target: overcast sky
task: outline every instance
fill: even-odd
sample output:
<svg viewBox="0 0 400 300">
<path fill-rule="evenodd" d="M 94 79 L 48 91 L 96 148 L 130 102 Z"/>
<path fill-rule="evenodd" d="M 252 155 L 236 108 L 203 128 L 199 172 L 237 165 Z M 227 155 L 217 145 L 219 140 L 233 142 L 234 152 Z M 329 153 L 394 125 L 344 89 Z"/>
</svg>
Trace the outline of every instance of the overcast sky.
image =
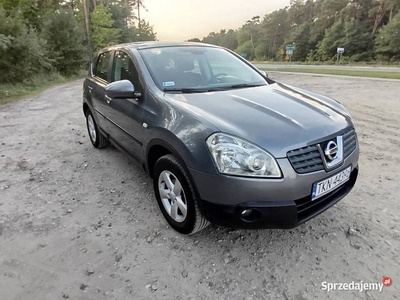
<svg viewBox="0 0 400 300">
<path fill-rule="evenodd" d="M 157 37 L 161 41 L 182 41 L 196 37 L 201 38 L 205 36 L 210 32 L 222 29 L 236 29 L 257 14 L 262 18 L 266 14 L 290 4 L 290 0 L 143 0 L 144 4 L 148 11 L 141 10 L 141 17 L 150 22 L 154 27 Z"/>
</svg>

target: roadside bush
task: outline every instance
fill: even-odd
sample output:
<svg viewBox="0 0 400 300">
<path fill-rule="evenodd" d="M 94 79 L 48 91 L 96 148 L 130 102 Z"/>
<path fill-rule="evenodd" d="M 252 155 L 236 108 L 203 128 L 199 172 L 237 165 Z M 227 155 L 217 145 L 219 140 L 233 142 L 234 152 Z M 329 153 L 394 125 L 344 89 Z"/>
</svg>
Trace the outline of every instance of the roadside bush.
<svg viewBox="0 0 400 300">
<path fill-rule="evenodd" d="M 29 78 L 36 74 L 51 70 L 51 60 L 48 56 L 46 41 L 39 37 L 36 31 L 32 28 L 26 26 L 24 20 L 19 12 L 14 12 L 9 15 L 2 9 L 0 9 L 0 34 L 8 38 L 9 43 L 6 42 L 6 46 L 0 48 L 0 82 L 6 83 L 15 82 L 21 82 L 25 79 Z"/>
<path fill-rule="evenodd" d="M 84 34 L 71 10 L 62 9 L 48 14 L 43 26 L 41 37 L 47 41 L 49 58 L 54 61 L 53 65 L 55 69 L 63 75 L 67 75 L 67 76 L 75 74 L 83 67 L 87 57 L 87 48 L 84 46 L 85 40 Z"/>
</svg>

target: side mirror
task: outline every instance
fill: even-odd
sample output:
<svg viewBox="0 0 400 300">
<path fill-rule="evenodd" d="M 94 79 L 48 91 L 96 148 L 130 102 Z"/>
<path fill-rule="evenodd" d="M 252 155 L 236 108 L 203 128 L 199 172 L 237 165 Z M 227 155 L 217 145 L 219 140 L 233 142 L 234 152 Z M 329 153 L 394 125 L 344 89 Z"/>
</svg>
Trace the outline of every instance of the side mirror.
<svg viewBox="0 0 400 300">
<path fill-rule="evenodd" d="M 138 97 L 138 95 L 135 95 L 134 88 L 133 84 L 128 80 L 120 80 L 109 84 L 106 88 L 105 92 L 106 96 L 110 98 L 110 99 L 125 98 L 129 98 Z"/>
<path fill-rule="evenodd" d="M 268 74 L 264 71 L 259 69 L 259 71 L 263 76 L 268 78 Z"/>
</svg>

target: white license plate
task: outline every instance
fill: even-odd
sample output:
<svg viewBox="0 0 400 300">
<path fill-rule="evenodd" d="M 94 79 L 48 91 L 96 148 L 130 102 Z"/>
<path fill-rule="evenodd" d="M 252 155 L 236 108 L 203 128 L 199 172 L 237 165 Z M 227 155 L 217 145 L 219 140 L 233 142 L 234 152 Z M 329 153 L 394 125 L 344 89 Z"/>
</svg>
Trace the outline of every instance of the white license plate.
<svg viewBox="0 0 400 300">
<path fill-rule="evenodd" d="M 340 186 L 349 180 L 351 172 L 351 165 L 350 167 L 331 177 L 319 182 L 313 184 L 311 200 L 314 200 L 332 191 Z"/>
</svg>

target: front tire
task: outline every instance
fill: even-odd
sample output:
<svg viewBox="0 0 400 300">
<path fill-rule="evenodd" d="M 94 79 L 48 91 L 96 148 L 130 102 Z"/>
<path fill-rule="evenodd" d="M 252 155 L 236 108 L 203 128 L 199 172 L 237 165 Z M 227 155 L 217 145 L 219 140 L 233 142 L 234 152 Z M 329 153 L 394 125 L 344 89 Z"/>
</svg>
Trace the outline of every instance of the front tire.
<svg viewBox="0 0 400 300">
<path fill-rule="evenodd" d="M 92 144 L 95 148 L 103 148 L 109 145 L 109 143 L 105 136 L 101 133 L 98 127 L 90 110 L 87 110 L 86 115 L 86 121 L 89 137 Z"/>
<path fill-rule="evenodd" d="M 160 208 L 168 223 L 177 231 L 184 234 L 193 234 L 207 227 L 209 223 L 201 213 L 198 204 L 199 199 L 194 185 L 191 181 L 186 170 L 177 158 L 170 154 L 160 158 L 156 163 L 153 176 L 153 182 L 155 194 Z"/>
</svg>

